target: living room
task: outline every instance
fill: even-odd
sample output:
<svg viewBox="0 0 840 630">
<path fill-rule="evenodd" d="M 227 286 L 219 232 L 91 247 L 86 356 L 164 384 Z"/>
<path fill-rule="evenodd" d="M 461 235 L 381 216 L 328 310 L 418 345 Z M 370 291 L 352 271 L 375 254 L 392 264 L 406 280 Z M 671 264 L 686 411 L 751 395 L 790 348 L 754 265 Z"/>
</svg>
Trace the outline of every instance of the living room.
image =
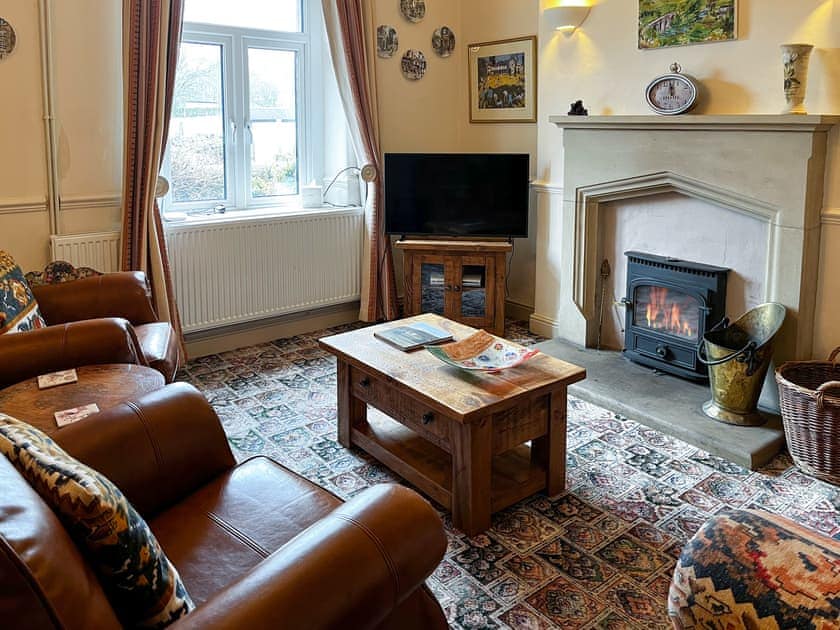
<svg viewBox="0 0 840 630">
<path fill-rule="evenodd" d="M 690 435 L 699 425 L 670 427 L 648 407 L 663 407 L 661 415 L 695 418 L 679 407 L 683 389 L 660 394 L 663 379 L 646 367 L 644 386 L 601 368 L 596 347 L 615 352 L 626 346 L 627 249 L 730 268 L 725 314 L 734 320 L 763 302 L 779 302 L 787 308 L 761 408 L 775 410 L 773 370 L 785 361 L 825 360 L 840 341 L 837 305 L 840 253 L 840 106 L 840 7 L 835 0 L 687 2 L 722 16 L 730 4 L 735 11 L 732 37 L 697 45 L 640 47 L 640 0 L 512 2 L 490 0 L 361 1 L 380 157 L 384 154 L 524 154 L 529 156 L 528 230 L 504 257 L 504 338 L 528 348 L 587 347 L 596 359 L 568 353 L 559 357 L 586 368 L 586 378 L 570 388 L 564 444 L 564 492 L 534 494 L 494 513 L 489 529 L 474 536 L 444 481 L 425 484 L 365 441 L 358 400 L 399 411 L 390 379 L 354 382 L 361 358 L 334 336 L 354 335 L 389 313 L 382 301 L 406 301 L 403 245 L 393 246 L 395 295 L 377 296 L 365 280 L 371 258 L 363 206 L 382 179 L 365 184 L 343 106 L 348 101 L 332 70 L 336 49 L 324 34 L 321 1 L 293 2 L 304 27 L 285 43 L 255 44 L 266 27 L 257 18 L 241 41 L 201 22 L 197 0 L 185 0 L 184 45 L 222 51 L 217 92 L 231 95 L 242 50 L 297 51 L 306 62 L 282 75 L 294 86 L 294 123 L 306 145 L 297 148 L 296 190 L 317 196 L 316 208 L 301 208 L 301 197 L 279 208 L 243 186 L 248 142 L 261 151 L 258 118 L 214 97 L 225 147 L 222 199 L 189 198 L 171 151 L 160 170 L 172 188 L 159 194 L 175 299 L 185 334 L 186 363 L 163 379 L 189 382 L 204 394 L 212 410 L 180 391 L 154 403 L 177 416 L 182 395 L 204 415 L 218 414 L 236 461 L 265 455 L 346 501 L 383 482 L 401 482 L 435 502 L 449 547 L 423 588 L 421 575 L 409 600 L 436 599 L 451 627 L 660 627 L 687 622 L 667 615 L 675 565 L 686 541 L 727 508 L 765 509 L 819 533 L 800 533 L 834 563 L 830 579 L 812 575 L 831 617 L 837 617 L 837 549 L 825 540 L 840 533 L 840 496 L 834 484 L 799 469 L 786 451 L 753 464 Z M 121 265 L 126 172 L 123 12 L 118 2 L 25 0 L 0 9 L 0 17 L 15 30 L 13 44 L 0 61 L 7 90 L 0 104 L 0 246 L 25 271 L 39 271 L 57 257 L 107 273 L 141 267 Z M 536 37 L 531 59 L 535 122 L 477 121 L 471 90 L 472 49 L 512 41 L 526 47 Z M 658 116 L 645 100 L 646 88 L 676 62 L 697 89 L 696 105 L 685 115 Z M 803 116 L 787 115 L 781 44 L 811 43 Z M 170 144 L 208 104 L 194 99 L 180 109 L 176 99 Z M 418 420 L 416 430 L 448 449 L 455 435 Z M 172 320 L 160 310 L 167 293 L 150 271 L 158 311 L 142 323 Z M 723 442 L 746 443 L 771 425 L 724 433 Z M 392 27 L 394 52 L 376 50 L 376 28 Z M 562 5 L 583 21 L 563 30 L 553 7 Z M 408 50 L 424 52 L 422 72 L 402 62 Z M 49 322 L 49 288 L 32 288 Z M 731 609 L 743 612 L 749 598 L 735 587 Z M 8 365 L 1 370 L 4 388 L 22 381 Z M 134 334 L 113 329 L 103 348 Z M 556 372 L 564 387 L 577 379 L 577 372 Z M 446 409 L 463 419 L 473 412 L 454 403 Z M 640 404 L 627 401 L 633 389 L 649 394 Z M 589 116 L 566 114 L 579 99 Z M 786 436 L 779 423 L 772 438 L 780 449 Z M 540 464 L 556 472 L 549 447 Z M 31 398 L 43 402 L 66 384 Z M 14 359 L 25 362 L 33 352 L 21 348 Z M 132 363 L 130 347 L 118 363 Z M 344 377 L 351 392 L 342 400 Z"/>
</svg>

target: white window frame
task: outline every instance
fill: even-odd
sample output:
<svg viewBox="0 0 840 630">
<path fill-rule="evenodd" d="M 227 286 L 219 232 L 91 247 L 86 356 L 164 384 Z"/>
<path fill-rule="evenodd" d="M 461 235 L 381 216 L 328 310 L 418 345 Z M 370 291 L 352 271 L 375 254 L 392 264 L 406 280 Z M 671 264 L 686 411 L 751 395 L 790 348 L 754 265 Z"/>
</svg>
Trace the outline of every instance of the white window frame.
<svg viewBox="0 0 840 630">
<path fill-rule="evenodd" d="M 265 197 L 253 197 L 251 186 L 250 92 L 247 59 L 249 48 L 291 51 L 296 54 L 295 80 L 296 88 L 297 177 L 299 189 L 311 181 L 324 179 L 324 137 L 322 124 L 324 113 L 323 57 L 321 8 L 319 0 L 301 0 L 302 32 L 287 32 L 199 23 L 184 22 L 181 42 L 188 43 L 220 45 L 222 52 L 222 88 L 224 127 L 224 149 L 226 184 L 226 199 L 174 202 L 171 191 L 165 204 L 168 210 L 183 211 L 210 209 L 223 204 L 227 210 L 269 209 L 276 208 L 281 211 L 300 207 L 300 194 Z M 169 158 L 167 154 L 163 167 L 163 174 L 169 173 Z"/>
</svg>

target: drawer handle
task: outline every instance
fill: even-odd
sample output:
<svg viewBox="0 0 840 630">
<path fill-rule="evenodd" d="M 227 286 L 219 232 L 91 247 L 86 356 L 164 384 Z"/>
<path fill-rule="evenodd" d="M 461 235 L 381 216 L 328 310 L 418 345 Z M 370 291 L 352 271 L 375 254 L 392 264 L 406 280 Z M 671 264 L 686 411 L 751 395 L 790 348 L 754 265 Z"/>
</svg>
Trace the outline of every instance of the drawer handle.
<svg viewBox="0 0 840 630">
<path fill-rule="evenodd" d="M 360 385 L 365 388 L 370 386 L 371 382 L 369 378 L 367 377 L 363 377 L 360 381 Z"/>
<path fill-rule="evenodd" d="M 431 412 L 427 412 L 423 414 L 422 418 L 422 422 L 425 426 L 426 425 L 430 424 L 434 419 L 434 414 Z"/>
</svg>

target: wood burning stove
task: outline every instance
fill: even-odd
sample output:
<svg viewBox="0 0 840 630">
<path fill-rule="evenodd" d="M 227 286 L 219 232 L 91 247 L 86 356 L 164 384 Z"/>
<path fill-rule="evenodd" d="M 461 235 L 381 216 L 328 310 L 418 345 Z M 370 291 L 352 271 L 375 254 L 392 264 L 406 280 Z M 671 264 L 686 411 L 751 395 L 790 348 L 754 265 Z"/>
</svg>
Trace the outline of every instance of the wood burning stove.
<svg viewBox="0 0 840 630">
<path fill-rule="evenodd" d="M 729 269 L 634 251 L 627 251 L 627 295 L 622 301 L 626 307 L 625 342 L 624 355 L 635 362 L 680 376 L 696 380 L 708 380 L 707 368 L 698 360 L 696 351 L 704 333 L 724 318 L 727 277 Z"/>
</svg>

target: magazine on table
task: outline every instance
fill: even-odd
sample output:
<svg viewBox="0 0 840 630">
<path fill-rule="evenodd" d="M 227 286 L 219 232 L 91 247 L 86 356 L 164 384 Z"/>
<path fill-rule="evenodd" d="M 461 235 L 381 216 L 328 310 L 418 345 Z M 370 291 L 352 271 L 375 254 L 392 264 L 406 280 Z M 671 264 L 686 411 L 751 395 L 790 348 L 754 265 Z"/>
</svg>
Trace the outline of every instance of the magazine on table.
<svg viewBox="0 0 840 630">
<path fill-rule="evenodd" d="M 374 336 L 404 351 L 411 351 L 427 345 L 432 345 L 453 340 L 452 334 L 447 331 L 423 322 L 417 322 L 376 332 Z"/>
</svg>

